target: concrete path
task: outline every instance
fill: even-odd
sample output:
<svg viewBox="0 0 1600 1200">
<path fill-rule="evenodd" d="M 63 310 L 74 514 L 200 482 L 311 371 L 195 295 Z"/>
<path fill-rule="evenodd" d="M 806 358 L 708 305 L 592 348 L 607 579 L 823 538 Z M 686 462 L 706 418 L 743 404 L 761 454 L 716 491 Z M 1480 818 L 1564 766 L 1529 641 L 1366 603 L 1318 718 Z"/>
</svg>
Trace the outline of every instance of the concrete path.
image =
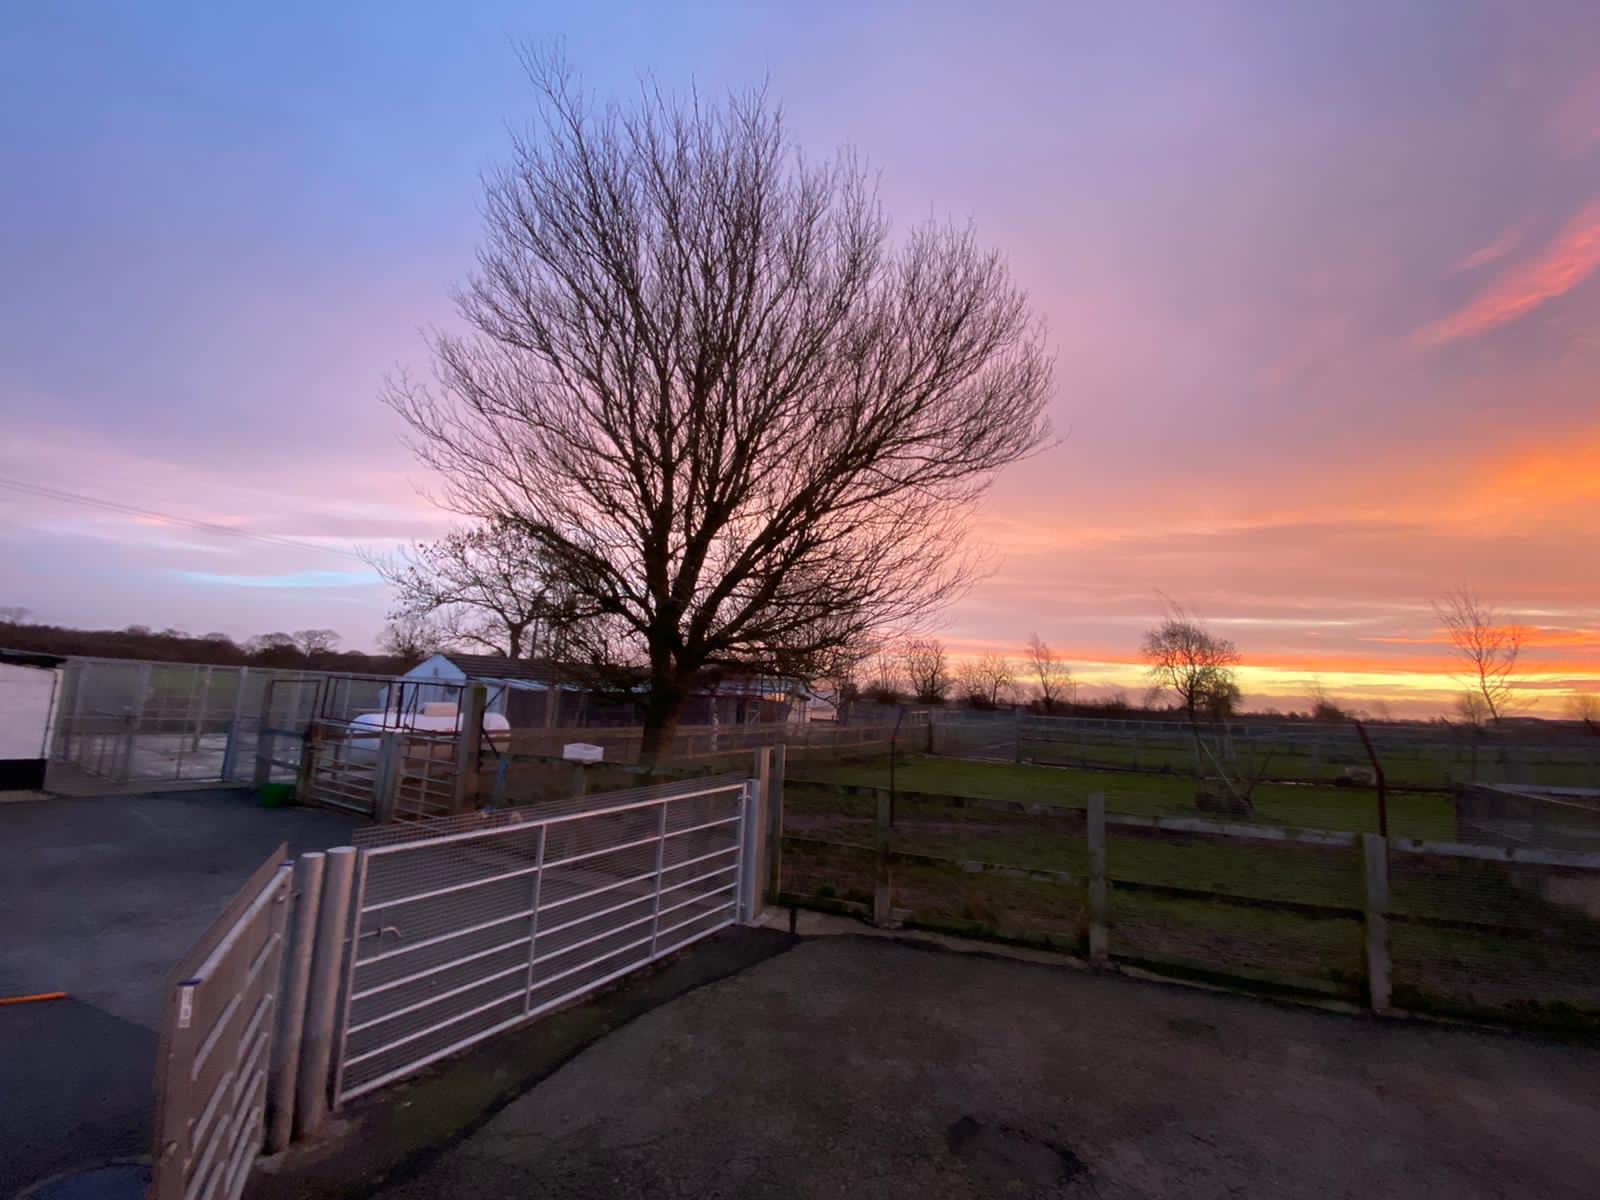
<svg viewBox="0 0 1600 1200">
<path fill-rule="evenodd" d="M 67 990 L 70 999 L 0 1008 L 0 1198 L 44 1176 L 95 1160 L 148 1153 L 156 1036 L 164 977 L 264 858 L 283 841 L 294 851 L 344 844 L 357 821 L 337 813 L 308 809 L 265 810 L 241 790 L 86 798 L 54 797 L 0 805 L 0 996 Z"/>
<path fill-rule="evenodd" d="M 380 1192 L 385 1200 L 441 1200 L 446 1197 L 907 1197 L 916 1200 L 988 1196 L 1151 1197 L 1593 1197 L 1600 1183 L 1600 1049 L 1457 1029 L 1392 1024 L 1163 985 L 857 938 L 820 938 L 654 1010 L 591 1046 L 414 1177 Z"/>
</svg>

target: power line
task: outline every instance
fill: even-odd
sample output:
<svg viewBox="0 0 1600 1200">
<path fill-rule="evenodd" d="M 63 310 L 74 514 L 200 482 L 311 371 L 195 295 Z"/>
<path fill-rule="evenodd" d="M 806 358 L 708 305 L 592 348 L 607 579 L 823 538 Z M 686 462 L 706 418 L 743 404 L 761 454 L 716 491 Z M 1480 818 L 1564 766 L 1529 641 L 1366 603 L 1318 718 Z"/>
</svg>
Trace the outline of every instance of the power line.
<svg viewBox="0 0 1600 1200">
<path fill-rule="evenodd" d="M 122 514 L 140 516 L 204 532 L 242 538 L 274 546 L 335 554 L 365 562 L 360 555 L 350 550 L 268 534 L 258 534 L 231 526 L 170 514 L 34 483 L 0 476 L 0 487 L 53 500 L 84 505 Z"/>
</svg>

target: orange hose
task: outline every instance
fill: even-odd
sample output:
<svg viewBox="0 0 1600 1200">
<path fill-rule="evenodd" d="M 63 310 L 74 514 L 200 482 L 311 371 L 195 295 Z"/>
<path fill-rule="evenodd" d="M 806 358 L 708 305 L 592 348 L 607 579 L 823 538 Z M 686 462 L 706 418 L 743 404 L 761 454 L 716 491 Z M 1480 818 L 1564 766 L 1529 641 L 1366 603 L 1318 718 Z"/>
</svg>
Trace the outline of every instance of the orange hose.
<svg viewBox="0 0 1600 1200">
<path fill-rule="evenodd" d="M 0 1006 L 14 1005 L 34 1002 L 56 1000 L 66 998 L 67 994 L 64 990 L 44 993 L 9 997 L 0 997 Z"/>
</svg>

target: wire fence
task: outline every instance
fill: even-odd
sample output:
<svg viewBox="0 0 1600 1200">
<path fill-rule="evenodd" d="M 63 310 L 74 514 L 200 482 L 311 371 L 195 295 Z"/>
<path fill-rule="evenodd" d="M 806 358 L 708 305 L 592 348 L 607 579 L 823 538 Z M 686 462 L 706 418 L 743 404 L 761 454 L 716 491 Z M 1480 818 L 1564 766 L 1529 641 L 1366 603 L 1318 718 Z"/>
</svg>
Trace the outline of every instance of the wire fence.
<svg viewBox="0 0 1600 1200">
<path fill-rule="evenodd" d="M 925 749 L 939 755 L 1118 770 L 1188 773 L 1214 758 L 1276 780 L 1332 784 L 1371 784 L 1373 768 L 1353 724 L 1235 721 L 1202 723 L 1198 748 L 1195 731 L 1180 720 L 1125 720 L 1044 716 L 1015 712 L 933 709 Z M 1561 727 L 1545 730 L 1414 723 L 1374 723 L 1367 727 L 1391 787 L 1445 790 L 1470 782 L 1600 788 L 1600 737 Z"/>
</svg>

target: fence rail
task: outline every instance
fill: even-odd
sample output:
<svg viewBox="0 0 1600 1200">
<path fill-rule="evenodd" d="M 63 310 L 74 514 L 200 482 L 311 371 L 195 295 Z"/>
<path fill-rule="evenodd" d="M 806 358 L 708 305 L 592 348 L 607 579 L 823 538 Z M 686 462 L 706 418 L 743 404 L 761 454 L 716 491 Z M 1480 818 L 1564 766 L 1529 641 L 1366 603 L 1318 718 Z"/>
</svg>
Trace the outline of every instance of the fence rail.
<svg viewBox="0 0 1600 1200">
<path fill-rule="evenodd" d="M 883 789 L 791 783 L 783 802 L 782 871 L 773 892 L 780 901 L 980 937 L 1047 946 L 1090 958 L 1208 981 L 1389 1008 L 1565 1028 L 1600 1029 L 1600 854 L 1415 840 L 1187 818 L 1106 814 L 1098 796 L 1085 808 L 977 798 L 900 794 L 892 808 Z"/>
</svg>

